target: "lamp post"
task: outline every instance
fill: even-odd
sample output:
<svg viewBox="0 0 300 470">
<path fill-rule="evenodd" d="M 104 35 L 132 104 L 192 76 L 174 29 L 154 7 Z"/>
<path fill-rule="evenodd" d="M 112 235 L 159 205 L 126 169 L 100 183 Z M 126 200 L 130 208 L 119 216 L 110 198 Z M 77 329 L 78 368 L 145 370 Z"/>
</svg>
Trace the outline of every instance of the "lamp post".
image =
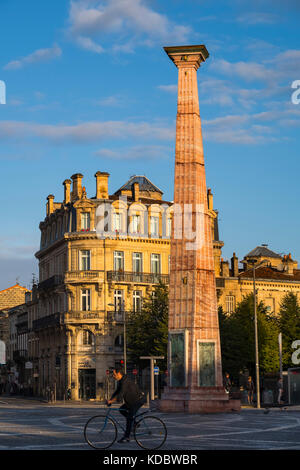
<svg viewBox="0 0 300 470">
<path fill-rule="evenodd" d="M 258 340 L 257 315 L 257 308 L 256 287 L 255 270 L 259 267 L 269 262 L 266 260 L 262 260 L 259 264 L 255 264 L 255 261 L 254 261 L 249 260 L 247 261 L 254 265 L 252 266 L 253 272 L 253 284 L 254 306 L 254 315 L 255 337 L 255 351 L 256 373 L 256 388 L 257 404 L 257 408 L 260 408 L 260 384 L 259 363 Z"/>
</svg>

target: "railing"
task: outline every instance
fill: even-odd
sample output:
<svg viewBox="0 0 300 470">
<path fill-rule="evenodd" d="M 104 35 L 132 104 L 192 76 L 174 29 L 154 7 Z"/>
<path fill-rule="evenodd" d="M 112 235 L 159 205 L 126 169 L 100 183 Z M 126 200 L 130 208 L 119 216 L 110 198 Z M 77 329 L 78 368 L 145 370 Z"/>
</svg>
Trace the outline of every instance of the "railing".
<svg viewBox="0 0 300 470">
<path fill-rule="evenodd" d="M 38 284 L 38 289 L 41 290 L 46 290 L 54 287 L 61 284 L 63 281 L 63 276 L 59 275 L 55 275 L 43 281 Z"/>
<path fill-rule="evenodd" d="M 32 330 L 36 331 L 60 324 L 61 313 L 56 313 L 41 318 L 33 321 L 32 324 Z"/>
<path fill-rule="evenodd" d="M 65 276 L 64 281 L 67 282 L 81 280 L 98 280 L 100 276 L 101 271 L 97 270 L 79 270 L 77 271 L 70 271 L 65 273 Z"/>
<path fill-rule="evenodd" d="M 91 319 L 96 319 L 98 320 L 104 317 L 104 312 L 97 310 L 99 311 L 73 311 L 65 312 L 63 315 L 63 323 L 65 323 L 70 322 L 74 320 Z"/>
<path fill-rule="evenodd" d="M 107 280 L 109 281 L 129 283 L 138 283 L 157 284 L 161 281 L 164 285 L 169 283 L 169 275 L 164 274 L 144 273 L 127 272 L 111 271 L 107 271 Z"/>
<path fill-rule="evenodd" d="M 119 311 L 115 311 L 108 311 L 107 313 L 107 317 L 108 321 L 113 322 L 122 323 L 124 323 L 124 317 L 126 322 L 128 318 L 132 312 L 130 311 L 125 311 L 125 312 L 121 310 Z"/>
</svg>

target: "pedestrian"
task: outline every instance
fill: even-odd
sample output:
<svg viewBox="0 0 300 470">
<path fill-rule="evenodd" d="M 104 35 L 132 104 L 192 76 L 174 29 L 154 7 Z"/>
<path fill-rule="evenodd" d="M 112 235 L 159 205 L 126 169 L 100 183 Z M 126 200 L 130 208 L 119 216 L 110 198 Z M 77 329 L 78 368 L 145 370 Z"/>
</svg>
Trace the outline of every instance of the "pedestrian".
<svg viewBox="0 0 300 470">
<path fill-rule="evenodd" d="M 227 372 L 226 371 L 223 381 L 223 383 L 226 393 L 230 393 L 232 385 L 229 373 Z"/>
<path fill-rule="evenodd" d="M 283 389 L 283 378 L 282 380 L 281 376 L 277 382 L 277 399 L 278 405 L 280 405 L 282 401 Z"/>
<path fill-rule="evenodd" d="M 123 371 L 121 367 L 113 369 L 113 377 L 118 381 L 118 385 L 116 391 L 112 394 L 111 398 L 106 402 L 109 407 L 113 402 L 117 400 L 118 395 L 121 395 L 124 401 L 123 405 L 119 409 L 120 413 L 126 418 L 126 428 L 124 436 L 117 442 L 121 443 L 130 442 L 130 436 L 132 425 L 135 415 L 140 407 L 146 402 L 146 398 L 143 392 L 139 388 L 136 383 L 131 380 L 125 374 L 124 376 Z"/>
<path fill-rule="evenodd" d="M 248 396 L 248 404 L 252 405 L 253 403 L 254 388 L 254 384 L 251 376 L 249 376 L 246 384 L 246 388 Z"/>
</svg>

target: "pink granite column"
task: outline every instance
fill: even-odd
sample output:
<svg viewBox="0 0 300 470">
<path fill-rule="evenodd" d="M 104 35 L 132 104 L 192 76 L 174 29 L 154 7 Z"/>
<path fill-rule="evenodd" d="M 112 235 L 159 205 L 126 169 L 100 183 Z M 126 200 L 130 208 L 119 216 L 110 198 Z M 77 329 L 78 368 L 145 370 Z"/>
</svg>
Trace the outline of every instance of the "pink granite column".
<svg viewBox="0 0 300 470">
<path fill-rule="evenodd" d="M 161 409 L 165 411 L 185 411 L 190 412 L 225 411 L 233 406 L 224 390 L 222 382 L 222 370 L 214 264 L 211 224 L 207 203 L 207 195 L 197 81 L 197 70 L 209 55 L 204 45 L 193 46 L 166 47 L 165 50 L 178 69 L 178 93 L 175 160 L 174 206 L 181 209 L 182 234 L 173 228 L 171 240 L 171 251 L 169 305 L 169 384 L 166 388 L 160 402 Z M 173 353 L 185 337 L 185 360 L 182 368 L 182 356 Z M 193 240 L 188 232 L 187 214 L 190 210 L 191 231 L 197 233 L 197 238 Z"/>
</svg>

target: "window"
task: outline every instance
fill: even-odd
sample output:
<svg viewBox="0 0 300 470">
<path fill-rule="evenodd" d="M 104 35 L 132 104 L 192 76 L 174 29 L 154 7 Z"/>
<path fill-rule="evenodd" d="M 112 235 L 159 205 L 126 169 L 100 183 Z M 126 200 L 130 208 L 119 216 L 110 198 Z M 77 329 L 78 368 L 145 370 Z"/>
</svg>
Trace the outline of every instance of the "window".
<svg viewBox="0 0 300 470">
<path fill-rule="evenodd" d="M 91 308 L 90 289 L 83 289 L 81 292 L 81 310 L 84 311 L 90 311 L 91 309 Z"/>
<path fill-rule="evenodd" d="M 133 308 L 134 312 L 140 312 L 142 307 L 142 292 L 140 291 L 134 291 L 133 294 Z"/>
<path fill-rule="evenodd" d="M 115 311 L 118 312 L 122 312 L 124 309 L 123 294 L 123 290 L 115 290 L 114 293 L 114 303 Z"/>
<path fill-rule="evenodd" d="M 136 273 L 141 273 L 142 271 L 142 253 L 133 253 L 133 272 Z"/>
<path fill-rule="evenodd" d="M 114 213 L 113 216 L 113 230 L 116 231 L 122 231 L 122 214 L 120 213 Z"/>
<path fill-rule="evenodd" d="M 226 313 L 233 313 L 235 309 L 235 296 L 231 295 L 227 295 L 229 296 L 226 296 Z"/>
<path fill-rule="evenodd" d="M 94 336 L 91 331 L 87 330 L 83 330 L 81 334 L 81 344 L 87 346 L 95 345 L 94 344 Z"/>
<path fill-rule="evenodd" d="M 150 219 L 150 234 L 155 237 L 158 237 L 159 235 L 159 217 L 157 216 L 151 216 Z"/>
<path fill-rule="evenodd" d="M 91 269 L 90 265 L 91 257 L 90 250 L 83 250 L 81 251 L 80 252 L 80 270 L 82 270 L 86 271 Z"/>
<path fill-rule="evenodd" d="M 133 215 L 132 218 L 131 232 L 134 233 L 140 233 L 141 229 L 140 222 L 140 215 Z"/>
<path fill-rule="evenodd" d="M 124 271 L 124 252 L 119 251 L 115 251 L 114 254 L 114 271 Z"/>
<path fill-rule="evenodd" d="M 171 218 L 167 218 L 166 223 L 166 235 L 167 237 L 171 237 L 171 232 L 172 220 Z"/>
<path fill-rule="evenodd" d="M 90 213 L 81 213 L 81 230 L 89 230 L 90 228 Z"/>
<path fill-rule="evenodd" d="M 115 348 L 118 349 L 123 349 L 124 347 L 124 339 L 123 335 L 118 335 L 115 340 Z"/>
<path fill-rule="evenodd" d="M 156 274 L 160 274 L 160 254 L 151 254 L 151 273 Z"/>
</svg>

